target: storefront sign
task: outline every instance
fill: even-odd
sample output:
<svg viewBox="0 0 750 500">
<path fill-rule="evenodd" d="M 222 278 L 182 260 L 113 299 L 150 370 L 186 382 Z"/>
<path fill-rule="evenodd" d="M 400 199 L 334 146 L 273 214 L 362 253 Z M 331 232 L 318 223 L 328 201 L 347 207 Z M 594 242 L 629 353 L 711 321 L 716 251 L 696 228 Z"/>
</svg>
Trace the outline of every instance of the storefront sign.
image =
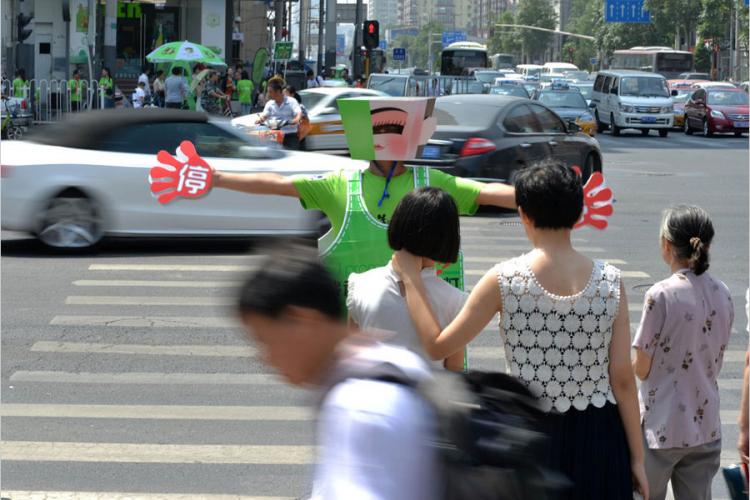
<svg viewBox="0 0 750 500">
<path fill-rule="evenodd" d="M 226 0 L 203 0 L 201 6 L 201 16 L 202 20 L 201 27 L 201 39 L 199 43 L 211 49 L 223 58 L 227 55 L 225 50 L 226 40 Z"/>
<path fill-rule="evenodd" d="M 139 3 L 135 3 L 117 2 L 117 17 L 120 18 L 139 19 L 142 15 L 141 5 Z"/>
<path fill-rule="evenodd" d="M 88 0 L 70 0 L 71 23 L 70 24 L 70 64 L 82 64 L 87 62 L 87 51 L 88 53 L 87 43 L 90 20 L 91 18 L 88 5 Z"/>
</svg>

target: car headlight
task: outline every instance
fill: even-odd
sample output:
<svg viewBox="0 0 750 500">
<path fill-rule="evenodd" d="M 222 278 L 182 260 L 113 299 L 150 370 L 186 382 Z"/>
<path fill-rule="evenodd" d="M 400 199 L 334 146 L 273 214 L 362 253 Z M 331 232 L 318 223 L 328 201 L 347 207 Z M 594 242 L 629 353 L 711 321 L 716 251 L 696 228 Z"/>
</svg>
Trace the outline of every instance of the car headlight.
<svg viewBox="0 0 750 500">
<path fill-rule="evenodd" d="M 584 122 L 590 122 L 594 120 L 593 116 L 589 113 L 584 113 L 577 118 L 577 121 Z"/>
<path fill-rule="evenodd" d="M 622 104 L 620 105 L 621 111 L 622 111 L 626 113 L 633 113 L 634 111 L 634 107 L 630 105 L 626 105 Z"/>
<path fill-rule="evenodd" d="M 711 110 L 710 114 L 711 114 L 712 117 L 721 119 L 725 119 L 725 115 L 720 111 L 716 110 Z"/>
<path fill-rule="evenodd" d="M 668 105 L 661 108 L 661 113 L 672 113 L 674 109 L 672 105 Z"/>
</svg>

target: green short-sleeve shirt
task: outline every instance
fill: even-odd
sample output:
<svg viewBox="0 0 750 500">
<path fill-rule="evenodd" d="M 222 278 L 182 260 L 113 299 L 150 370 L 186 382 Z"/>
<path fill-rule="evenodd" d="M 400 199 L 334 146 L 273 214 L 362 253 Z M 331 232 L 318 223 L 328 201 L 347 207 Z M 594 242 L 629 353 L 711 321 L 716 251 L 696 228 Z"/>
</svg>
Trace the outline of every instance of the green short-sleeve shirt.
<svg viewBox="0 0 750 500">
<path fill-rule="evenodd" d="M 307 209 L 320 210 L 325 213 L 331 222 L 334 231 L 338 232 L 343 223 L 347 202 L 347 179 L 345 171 L 341 170 L 320 176 L 295 176 L 292 181 L 299 194 L 302 206 Z M 384 200 L 382 206 L 378 208 L 378 202 L 383 194 L 386 178 L 374 174 L 366 169 L 363 174 L 363 195 L 368 211 L 384 224 L 389 222 L 397 204 L 406 193 L 414 189 L 414 177 L 411 169 L 407 168 L 405 173 L 392 178 L 388 190 L 390 196 Z M 484 185 L 483 183 L 450 175 L 436 169 L 429 169 L 429 186 L 443 189 L 453 197 L 461 215 L 470 215 L 475 213 L 478 207 L 477 198 Z"/>
<path fill-rule="evenodd" d="M 238 101 L 242 104 L 251 104 L 252 100 L 251 98 L 252 96 L 253 85 L 252 81 L 248 80 L 238 80 L 237 87 L 239 95 Z"/>
</svg>

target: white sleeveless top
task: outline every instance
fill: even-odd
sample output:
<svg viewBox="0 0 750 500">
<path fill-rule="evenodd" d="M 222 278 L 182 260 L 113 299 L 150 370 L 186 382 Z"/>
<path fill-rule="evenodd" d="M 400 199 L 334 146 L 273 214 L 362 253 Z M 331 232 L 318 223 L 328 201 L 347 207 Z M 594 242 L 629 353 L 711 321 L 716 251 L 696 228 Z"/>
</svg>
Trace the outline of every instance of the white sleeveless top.
<svg viewBox="0 0 750 500">
<path fill-rule="evenodd" d="M 609 350 L 614 320 L 618 312 L 620 299 L 620 270 L 595 259 L 591 276 L 587 285 L 581 292 L 570 296 L 558 296 L 547 291 L 539 284 L 529 266 L 529 254 L 499 264 L 495 267 L 502 296 L 503 309 L 500 326 L 506 357 L 506 366 L 510 373 L 523 381 L 534 395 L 539 397 L 545 411 L 555 410 L 564 413 L 572 407 L 582 411 L 592 404 L 599 409 L 608 401 L 616 405 L 609 381 Z"/>
</svg>

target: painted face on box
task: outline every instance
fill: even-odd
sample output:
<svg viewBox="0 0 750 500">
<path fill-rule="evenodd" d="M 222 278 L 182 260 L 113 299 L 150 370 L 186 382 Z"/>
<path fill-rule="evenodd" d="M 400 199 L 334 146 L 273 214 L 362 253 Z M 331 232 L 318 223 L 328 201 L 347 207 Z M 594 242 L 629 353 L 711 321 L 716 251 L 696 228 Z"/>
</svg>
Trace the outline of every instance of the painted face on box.
<svg viewBox="0 0 750 500">
<path fill-rule="evenodd" d="M 432 115 L 434 107 L 434 98 L 355 98 L 338 100 L 338 103 L 352 159 L 373 160 L 412 160 L 420 156 L 422 146 L 428 142 L 436 127 L 436 120 Z"/>
</svg>

